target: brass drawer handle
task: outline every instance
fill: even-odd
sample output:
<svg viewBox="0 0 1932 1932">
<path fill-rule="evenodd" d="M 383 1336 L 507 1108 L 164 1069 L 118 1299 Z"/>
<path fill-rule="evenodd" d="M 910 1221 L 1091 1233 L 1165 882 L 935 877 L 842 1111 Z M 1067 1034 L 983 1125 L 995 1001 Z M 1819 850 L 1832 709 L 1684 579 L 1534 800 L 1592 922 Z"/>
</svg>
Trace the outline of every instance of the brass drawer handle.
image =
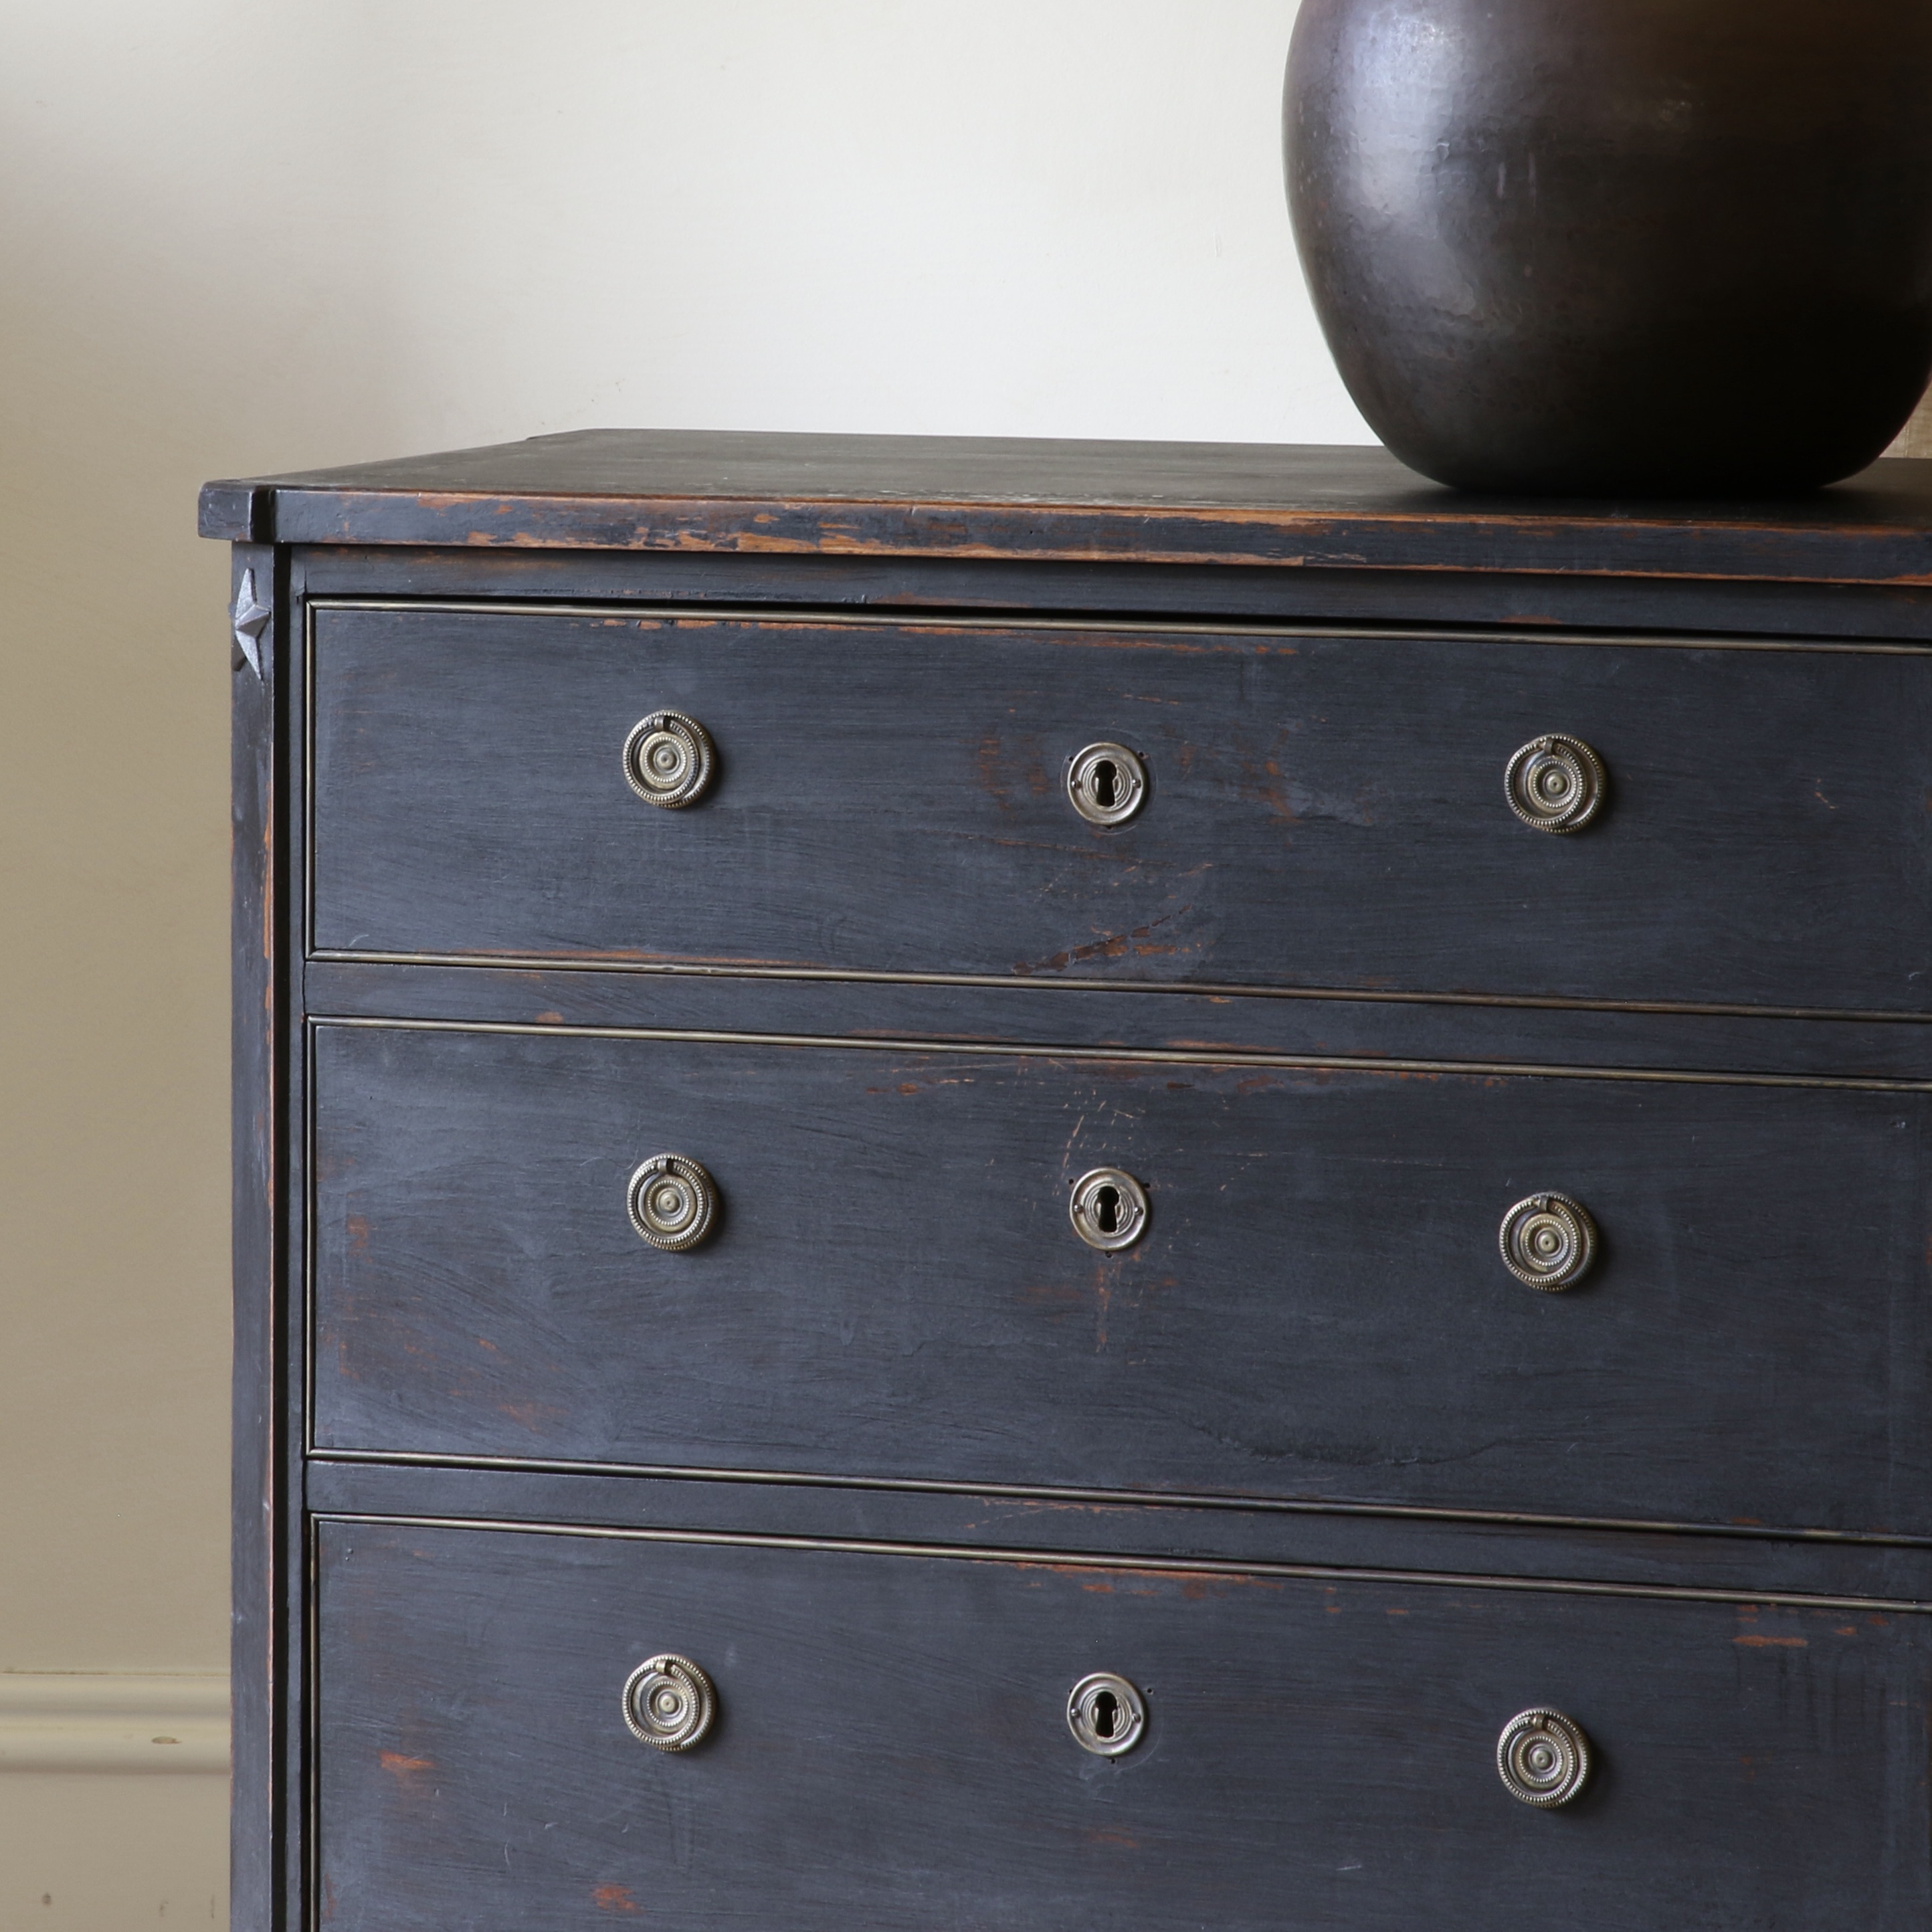
<svg viewBox="0 0 1932 1932">
<path fill-rule="evenodd" d="M 649 804 L 665 808 L 680 808 L 696 802 L 709 788 L 716 769 L 715 746 L 706 730 L 694 719 L 676 712 L 664 711 L 649 714 L 634 727 L 625 743 L 622 755 L 624 775 L 633 790 Z"/>
<path fill-rule="evenodd" d="M 1599 1238 L 1594 1219 L 1580 1202 L 1560 1193 L 1535 1194 L 1515 1204 L 1504 1216 L 1499 1234 L 1502 1259 L 1515 1278 L 1537 1289 L 1553 1293 L 1571 1286 L 1586 1274 L 1596 1258 Z"/>
<path fill-rule="evenodd" d="M 1136 753 L 1117 743 L 1102 742 L 1088 746 L 1073 756 L 1066 773 L 1066 793 L 1074 809 L 1084 820 L 1097 826 L 1112 826 L 1126 822 L 1140 810 L 1148 795 L 1148 775 L 1144 764 Z"/>
<path fill-rule="evenodd" d="M 1099 1756 L 1116 1757 L 1130 1750 L 1141 1740 L 1147 1714 L 1142 1695 L 1130 1682 L 1114 1673 L 1102 1672 L 1090 1674 L 1074 1686 L 1067 1701 L 1067 1723 L 1074 1738 L 1083 1750 Z"/>
<path fill-rule="evenodd" d="M 700 1164 L 677 1154 L 660 1154 L 643 1162 L 632 1174 L 627 1190 L 628 1208 L 634 1229 L 644 1240 L 662 1250 L 680 1252 L 696 1246 L 710 1232 L 718 1208 L 718 1192 L 710 1175 Z"/>
<path fill-rule="evenodd" d="M 1506 795 L 1513 812 L 1526 824 L 1547 832 L 1566 835 L 1583 829 L 1598 815 L 1607 794 L 1607 773 L 1597 753 L 1582 740 L 1559 734 L 1538 738 L 1519 749 L 1510 760 L 1505 773 Z"/>
<path fill-rule="evenodd" d="M 1511 1796 L 1527 1805 L 1552 1809 L 1570 1802 L 1581 1793 L 1589 1774 L 1591 1760 L 1588 1738 L 1578 1725 L 1559 1712 L 1538 1708 L 1521 1712 L 1504 1728 L 1496 1747 L 1498 1774 Z"/>
<path fill-rule="evenodd" d="M 1122 1171 L 1108 1167 L 1090 1171 L 1072 1184 L 1069 1211 L 1075 1232 L 1090 1246 L 1103 1252 L 1116 1252 L 1132 1246 L 1144 1232 L 1150 1213 L 1148 1195 L 1138 1182 Z"/>
<path fill-rule="evenodd" d="M 623 1688 L 622 1707 L 626 1722 L 634 1736 L 652 1748 L 667 1752 L 682 1752 L 700 1743 L 711 1728 L 717 1705 L 713 1686 L 704 1671 L 692 1660 L 671 1653 L 651 1658 L 633 1672 Z"/>
</svg>

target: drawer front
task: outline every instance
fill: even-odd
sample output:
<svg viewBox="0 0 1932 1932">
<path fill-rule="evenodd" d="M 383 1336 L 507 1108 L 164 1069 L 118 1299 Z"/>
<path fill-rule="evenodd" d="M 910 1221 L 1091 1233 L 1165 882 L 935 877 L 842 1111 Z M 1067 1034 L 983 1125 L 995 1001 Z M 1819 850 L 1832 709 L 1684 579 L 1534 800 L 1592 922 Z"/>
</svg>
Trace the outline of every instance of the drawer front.
<svg viewBox="0 0 1932 1932">
<path fill-rule="evenodd" d="M 314 1059 L 314 1434 L 320 1448 L 950 1481 L 1219 1492 L 1580 1516 L 1930 1534 L 1927 1096 L 1604 1079 L 1398 1075 L 339 1025 L 317 1029 Z M 1582 1204 L 1600 1238 L 1592 1271 L 1560 1293 L 1523 1286 L 1503 1265 L 1498 1234 L 1513 1205 L 1552 1190 Z M 684 1252 L 646 1246 L 626 1208 L 633 1171 L 659 1154 L 700 1162 L 721 1202 L 709 1239 Z M 1102 1252 L 1076 1235 L 1069 1184 L 1112 1167 L 1145 1185 L 1150 1219 L 1132 1247 Z"/>
<path fill-rule="evenodd" d="M 701 1546 L 455 1528 L 326 1523 L 319 1532 L 319 1877 L 325 1922 L 345 1932 L 656 1924 L 679 1928 L 1304 1928 L 1628 1932 L 1920 1932 L 1928 1915 L 1927 1624 L 1916 1617 L 1400 1583 L 1109 1570 L 884 1553 Z M 1556 1810 L 1518 1802 L 1497 1774 L 1498 1736 L 1518 1712 L 1556 1709 L 1581 1727 L 1592 1762 L 1580 1796 Z M 711 1731 L 690 1750 L 659 1753 L 629 1735 L 621 1701 L 631 1672 L 666 1652 L 696 1662 L 716 1688 Z M 1118 1673 L 1143 1695 L 1144 1728 L 1124 1756 L 1090 1755 L 1069 1730 L 1069 1692 L 1097 1671 Z"/>
<path fill-rule="evenodd" d="M 1270 636 L 325 608 L 315 616 L 312 944 L 325 952 L 718 964 L 850 971 L 1466 992 L 1573 999 L 1924 1011 L 1931 999 L 1928 797 L 1932 796 L 1931 663 L 1922 655 Z M 1586 741 L 1607 767 L 1609 803 L 1586 830 L 1558 836 L 1520 824 L 1505 799 L 1504 769 L 1519 747 L 1552 732 Z M 662 709 L 696 718 L 716 742 L 716 778 L 698 803 L 657 810 L 632 792 L 621 758 L 633 725 Z M 1084 746 L 1112 741 L 1141 754 L 1149 778 L 1144 804 L 1128 824 L 1090 826 L 1068 801 L 1067 764 Z"/>
</svg>

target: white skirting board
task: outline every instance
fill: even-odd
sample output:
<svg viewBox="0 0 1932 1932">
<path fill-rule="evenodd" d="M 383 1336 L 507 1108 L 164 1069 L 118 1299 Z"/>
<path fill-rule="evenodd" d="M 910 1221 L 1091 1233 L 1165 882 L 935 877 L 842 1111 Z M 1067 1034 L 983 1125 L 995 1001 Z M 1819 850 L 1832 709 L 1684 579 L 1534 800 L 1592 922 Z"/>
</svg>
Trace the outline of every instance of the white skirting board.
<svg viewBox="0 0 1932 1932">
<path fill-rule="evenodd" d="M 230 1763 L 229 1682 L 226 1676 L 0 1672 L 0 1772 L 104 1772 L 226 1774 Z"/>
</svg>

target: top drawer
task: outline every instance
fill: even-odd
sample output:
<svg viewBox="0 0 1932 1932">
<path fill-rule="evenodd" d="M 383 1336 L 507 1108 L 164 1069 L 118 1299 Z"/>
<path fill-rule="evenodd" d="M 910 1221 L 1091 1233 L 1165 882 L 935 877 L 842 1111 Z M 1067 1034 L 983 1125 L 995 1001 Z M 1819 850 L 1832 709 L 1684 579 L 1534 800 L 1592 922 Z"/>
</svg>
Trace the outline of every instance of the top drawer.
<svg viewBox="0 0 1932 1932">
<path fill-rule="evenodd" d="M 314 612 L 310 944 L 322 953 L 505 958 L 1392 992 L 1822 1010 L 1928 1011 L 1932 661 L 1916 652 L 1615 644 L 1517 638 L 1334 637 L 1188 629 L 333 605 Z M 1558 836 L 1520 822 L 1505 797 L 1505 769 L 1520 746 L 1551 734 L 1592 747 L 1607 772 L 1606 803 L 1585 830 Z M 654 809 L 627 782 L 623 754 L 634 725 L 664 710 L 698 720 L 716 749 L 709 789 L 683 809 Z M 1111 742 L 1138 754 L 1147 777 L 1140 807 L 1124 824 L 1089 824 L 1069 800 L 1069 763 L 1086 746 Z"/>
</svg>

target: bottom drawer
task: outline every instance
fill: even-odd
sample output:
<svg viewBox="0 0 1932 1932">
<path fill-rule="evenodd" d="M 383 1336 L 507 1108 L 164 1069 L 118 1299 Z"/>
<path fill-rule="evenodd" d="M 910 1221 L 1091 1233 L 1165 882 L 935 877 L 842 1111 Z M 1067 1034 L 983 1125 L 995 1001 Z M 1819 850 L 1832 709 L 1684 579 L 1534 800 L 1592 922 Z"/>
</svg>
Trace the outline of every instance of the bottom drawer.
<svg viewBox="0 0 1932 1932">
<path fill-rule="evenodd" d="M 1436 1584 L 1190 1573 L 548 1532 L 334 1522 L 318 1530 L 318 1921 L 334 1931 L 490 1932 L 638 1924 L 780 1932 L 928 1928 L 1834 1928 L 1922 1932 L 1928 1916 L 1928 1652 L 1932 1620 L 1903 1616 Z M 1580 1795 L 1558 1809 L 1519 1802 L 1498 1774 L 1498 1733 L 1532 1706 L 1567 1713 L 1586 1737 L 1591 1761 Z M 623 1692 L 635 1668 L 657 1652 L 695 1660 L 716 1688 L 710 1731 L 688 1750 L 650 1748 L 626 1725 Z M 1069 1692 L 1094 1672 L 1116 1672 L 1142 1695 L 1144 1724 L 1124 1755 L 1092 1754 L 1069 1726 Z M 1111 1690 L 1089 1697 L 1090 1734 L 1130 1725 L 1131 1702 Z"/>
</svg>

